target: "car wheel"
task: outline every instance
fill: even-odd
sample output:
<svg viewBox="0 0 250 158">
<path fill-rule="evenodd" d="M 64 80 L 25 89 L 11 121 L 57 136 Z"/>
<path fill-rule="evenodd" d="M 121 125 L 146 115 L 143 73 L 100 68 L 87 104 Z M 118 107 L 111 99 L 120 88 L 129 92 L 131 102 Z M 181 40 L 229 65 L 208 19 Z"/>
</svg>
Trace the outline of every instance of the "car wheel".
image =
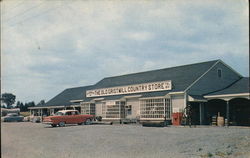
<svg viewBox="0 0 250 158">
<path fill-rule="evenodd" d="M 56 127 L 58 125 L 54 124 L 51 124 L 52 127 Z"/>
<path fill-rule="evenodd" d="M 64 127 L 65 126 L 65 122 L 60 122 L 59 125 L 60 127 Z"/>
<path fill-rule="evenodd" d="M 82 125 L 84 123 L 77 123 L 78 125 Z"/>
<path fill-rule="evenodd" d="M 92 123 L 91 119 L 87 119 L 84 124 L 86 125 L 90 125 Z"/>
</svg>

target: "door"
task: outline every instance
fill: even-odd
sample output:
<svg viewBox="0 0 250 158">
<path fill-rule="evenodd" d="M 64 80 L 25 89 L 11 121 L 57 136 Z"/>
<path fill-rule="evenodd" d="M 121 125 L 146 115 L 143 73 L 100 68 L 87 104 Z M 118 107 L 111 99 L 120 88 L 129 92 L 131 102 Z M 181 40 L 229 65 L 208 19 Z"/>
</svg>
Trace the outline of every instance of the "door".
<svg viewBox="0 0 250 158">
<path fill-rule="evenodd" d="M 126 118 L 130 118 L 132 115 L 132 105 L 126 105 L 125 108 L 125 116 Z"/>
<path fill-rule="evenodd" d="M 65 114 L 65 122 L 68 124 L 74 124 L 75 123 L 74 118 L 74 114 L 73 116 L 71 111 L 67 112 Z"/>
</svg>

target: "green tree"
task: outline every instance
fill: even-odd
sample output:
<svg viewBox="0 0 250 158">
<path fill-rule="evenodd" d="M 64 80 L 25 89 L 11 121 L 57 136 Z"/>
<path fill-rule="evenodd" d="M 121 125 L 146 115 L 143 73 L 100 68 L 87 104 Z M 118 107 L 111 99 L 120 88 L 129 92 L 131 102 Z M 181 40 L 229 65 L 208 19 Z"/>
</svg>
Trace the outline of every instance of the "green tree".
<svg viewBox="0 0 250 158">
<path fill-rule="evenodd" d="M 45 105 L 45 100 L 41 100 L 37 105 L 37 106 L 41 106 Z"/>
<path fill-rule="evenodd" d="M 25 108 L 23 103 L 21 101 L 20 106 L 20 111 L 23 112 L 24 112 L 25 109 L 23 108 Z"/>
<path fill-rule="evenodd" d="M 35 106 L 35 102 L 33 101 L 32 101 L 27 104 L 27 108 L 30 107 L 34 107 Z"/>
<path fill-rule="evenodd" d="M 11 108 L 11 104 L 12 106 L 15 102 L 16 96 L 10 93 L 3 93 L 1 96 L 1 100 L 4 101 L 2 102 L 6 104 L 7 108 Z"/>
<path fill-rule="evenodd" d="M 16 107 L 19 108 L 20 108 L 20 106 L 21 102 L 19 101 L 17 101 Z"/>
<path fill-rule="evenodd" d="M 23 105 L 23 103 L 20 104 L 20 111 L 23 112 L 24 112 L 28 111 L 28 107 L 34 107 L 35 106 L 35 102 L 33 101 L 26 103 Z"/>
</svg>

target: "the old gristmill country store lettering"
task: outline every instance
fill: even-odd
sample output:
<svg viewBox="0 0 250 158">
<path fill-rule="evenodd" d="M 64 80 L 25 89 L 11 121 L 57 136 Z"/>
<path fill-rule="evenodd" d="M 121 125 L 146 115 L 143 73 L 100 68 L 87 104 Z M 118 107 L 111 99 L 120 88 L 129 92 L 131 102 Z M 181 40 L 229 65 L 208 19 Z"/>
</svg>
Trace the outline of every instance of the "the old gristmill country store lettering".
<svg viewBox="0 0 250 158">
<path fill-rule="evenodd" d="M 86 91 L 86 96 L 89 97 L 103 96 L 114 95 L 129 94 L 134 93 L 149 92 L 167 90 L 171 90 L 172 86 L 171 81 L 159 81 L 161 82 L 156 82 L 133 85 L 123 86 L 116 87 L 106 88 L 91 90 Z"/>
</svg>

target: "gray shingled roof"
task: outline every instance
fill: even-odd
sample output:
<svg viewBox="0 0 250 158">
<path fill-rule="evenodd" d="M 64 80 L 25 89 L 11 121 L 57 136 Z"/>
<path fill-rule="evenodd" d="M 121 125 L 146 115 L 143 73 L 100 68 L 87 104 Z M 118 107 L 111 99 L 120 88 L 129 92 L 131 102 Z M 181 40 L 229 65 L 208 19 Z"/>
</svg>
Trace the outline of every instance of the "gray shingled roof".
<svg viewBox="0 0 250 158">
<path fill-rule="evenodd" d="M 82 87 L 70 88 L 66 89 L 50 100 L 44 105 L 47 106 L 65 106 L 73 104 L 69 101 L 71 100 L 78 100 L 83 99 L 86 94 L 85 95 L 86 90 L 90 89 L 92 87 L 90 86 L 84 86 L 86 87 Z"/>
<path fill-rule="evenodd" d="M 130 74 L 105 78 L 100 81 L 92 86 L 81 87 L 71 88 L 65 90 L 47 102 L 45 106 L 71 105 L 70 100 L 75 100 L 82 99 L 85 101 L 89 101 L 95 98 L 94 97 L 86 98 L 85 92 L 89 89 L 95 89 L 111 87 L 119 86 L 136 84 L 154 82 L 168 80 L 172 80 L 173 89 L 170 91 L 164 91 L 144 93 L 137 93 L 142 95 L 144 97 L 163 96 L 170 92 L 183 91 L 191 84 L 203 74 L 213 65 L 219 60 L 214 60 L 212 61 L 192 64 L 162 69 L 156 70 L 137 73 Z M 110 100 L 114 99 L 118 99 L 124 96 L 132 95 L 131 94 L 126 95 L 120 95 L 100 97 L 98 98 L 110 99 Z M 138 94 L 133 94 L 134 96 Z"/>
<path fill-rule="evenodd" d="M 219 60 L 213 60 L 215 61 L 210 61 L 206 62 L 193 64 L 174 67 L 156 70 L 137 73 L 118 76 L 105 78 L 100 81 L 95 85 L 94 84 L 94 88 L 102 88 L 120 86 L 127 85 L 144 83 L 160 81 L 168 80 L 172 80 L 172 85 L 173 83 L 174 87 L 173 91 L 182 91 L 184 90 L 192 83 L 203 74 L 214 64 Z"/>
<path fill-rule="evenodd" d="M 207 94 L 206 96 L 217 95 L 232 94 L 247 93 L 249 93 L 250 86 L 249 83 L 249 77 L 244 77 L 242 78 L 228 87 L 222 90 L 215 92 Z"/>
</svg>

